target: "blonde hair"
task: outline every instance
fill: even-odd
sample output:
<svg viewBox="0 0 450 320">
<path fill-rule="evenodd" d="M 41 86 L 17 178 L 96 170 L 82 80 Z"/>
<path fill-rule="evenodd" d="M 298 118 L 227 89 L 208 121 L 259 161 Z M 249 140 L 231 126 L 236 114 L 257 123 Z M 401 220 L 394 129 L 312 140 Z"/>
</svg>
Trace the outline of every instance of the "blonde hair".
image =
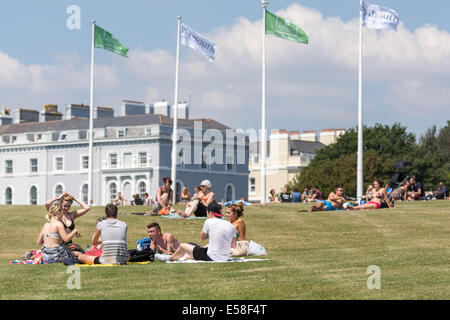
<svg viewBox="0 0 450 320">
<path fill-rule="evenodd" d="M 45 216 L 47 221 L 50 222 L 54 219 L 58 217 L 61 211 L 61 205 L 53 203 L 50 207 L 47 215 Z"/>
<path fill-rule="evenodd" d="M 67 193 L 64 193 L 62 199 L 61 204 L 64 200 L 65 201 L 72 203 L 74 199 L 72 196 Z"/>
<path fill-rule="evenodd" d="M 238 202 L 240 203 L 233 204 L 229 207 L 233 212 L 237 214 L 237 217 L 239 217 L 243 216 L 244 208 L 242 202 Z"/>
</svg>

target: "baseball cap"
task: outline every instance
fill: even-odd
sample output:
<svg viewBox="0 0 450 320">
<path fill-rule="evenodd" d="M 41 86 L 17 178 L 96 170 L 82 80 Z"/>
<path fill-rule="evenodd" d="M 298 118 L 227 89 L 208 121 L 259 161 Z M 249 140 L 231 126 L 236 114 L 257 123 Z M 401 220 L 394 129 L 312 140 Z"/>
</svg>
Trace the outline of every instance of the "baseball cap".
<svg viewBox="0 0 450 320">
<path fill-rule="evenodd" d="M 222 206 L 217 203 L 212 203 L 210 204 L 209 204 L 207 209 L 208 211 L 209 212 L 217 217 L 222 217 Z"/>
</svg>

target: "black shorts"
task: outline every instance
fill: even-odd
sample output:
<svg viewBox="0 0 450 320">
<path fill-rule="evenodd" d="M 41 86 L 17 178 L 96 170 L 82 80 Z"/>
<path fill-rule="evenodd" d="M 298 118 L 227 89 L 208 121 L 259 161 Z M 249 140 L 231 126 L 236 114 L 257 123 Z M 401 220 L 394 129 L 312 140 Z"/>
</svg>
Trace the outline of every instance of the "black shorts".
<svg viewBox="0 0 450 320">
<path fill-rule="evenodd" d="M 198 246 L 196 246 L 193 251 L 193 256 L 195 260 L 208 261 L 212 261 L 212 260 L 207 254 L 207 248 L 203 248 Z"/>
<path fill-rule="evenodd" d="M 203 205 L 200 201 L 195 212 L 194 213 L 195 216 L 198 217 L 206 217 L 207 215 L 207 208 Z"/>
</svg>

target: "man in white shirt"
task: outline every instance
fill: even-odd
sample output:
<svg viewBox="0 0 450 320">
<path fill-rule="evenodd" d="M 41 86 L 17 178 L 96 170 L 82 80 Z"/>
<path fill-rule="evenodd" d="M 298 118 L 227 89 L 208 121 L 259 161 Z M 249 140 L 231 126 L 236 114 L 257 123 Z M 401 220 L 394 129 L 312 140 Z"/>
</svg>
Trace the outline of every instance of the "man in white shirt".
<svg viewBox="0 0 450 320">
<path fill-rule="evenodd" d="M 208 219 L 205 222 L 201 234 L 201 239 L 205 240 L 209 238 L 209 242 L 207 247 L 200 247 L 200 246 L 187 243 L 182 243 L 172 255 L 164 258 L 159 257 L 161 261 L 166 260 L 174 261 L 182 257 L 185 259 L 192 259 L 206 261 L 226 261 L 230 259 L 231 248 L 236 248 L 237 238 L 235 230 L 232 224 L 226 220 L 223 220 L 221 213 L 222 209 L 220 205 L 216 203 L 212 203 L 208 205 L 207 214 Z"/>
</svg>

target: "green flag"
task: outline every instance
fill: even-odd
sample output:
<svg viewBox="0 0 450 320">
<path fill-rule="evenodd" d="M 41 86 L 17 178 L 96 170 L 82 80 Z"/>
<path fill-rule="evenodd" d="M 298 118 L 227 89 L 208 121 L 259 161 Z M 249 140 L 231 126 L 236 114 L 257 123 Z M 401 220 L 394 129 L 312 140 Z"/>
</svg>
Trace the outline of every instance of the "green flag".
<svg viewBox="0 0 450 320">
<path fill-rule="evenodd" d="M 265 34 L 272 34 L 284 39 L 296 42 L 303 43 L 308 43 L 308 37 L 304 31 L 300 28 L 295 25 L 272 13 L 265 9 Z"/>
<path fill-rule="evenodd" d="M 112 34 L 105 30 L 95 25 L 94 32 L 94 48 L 102 48 L 106 50 L 111 51 L 118 54 L 128 58 L 127 53 L 129 49 L 125 47 L 115 38 L 114 38 Z"/>
</svg>

